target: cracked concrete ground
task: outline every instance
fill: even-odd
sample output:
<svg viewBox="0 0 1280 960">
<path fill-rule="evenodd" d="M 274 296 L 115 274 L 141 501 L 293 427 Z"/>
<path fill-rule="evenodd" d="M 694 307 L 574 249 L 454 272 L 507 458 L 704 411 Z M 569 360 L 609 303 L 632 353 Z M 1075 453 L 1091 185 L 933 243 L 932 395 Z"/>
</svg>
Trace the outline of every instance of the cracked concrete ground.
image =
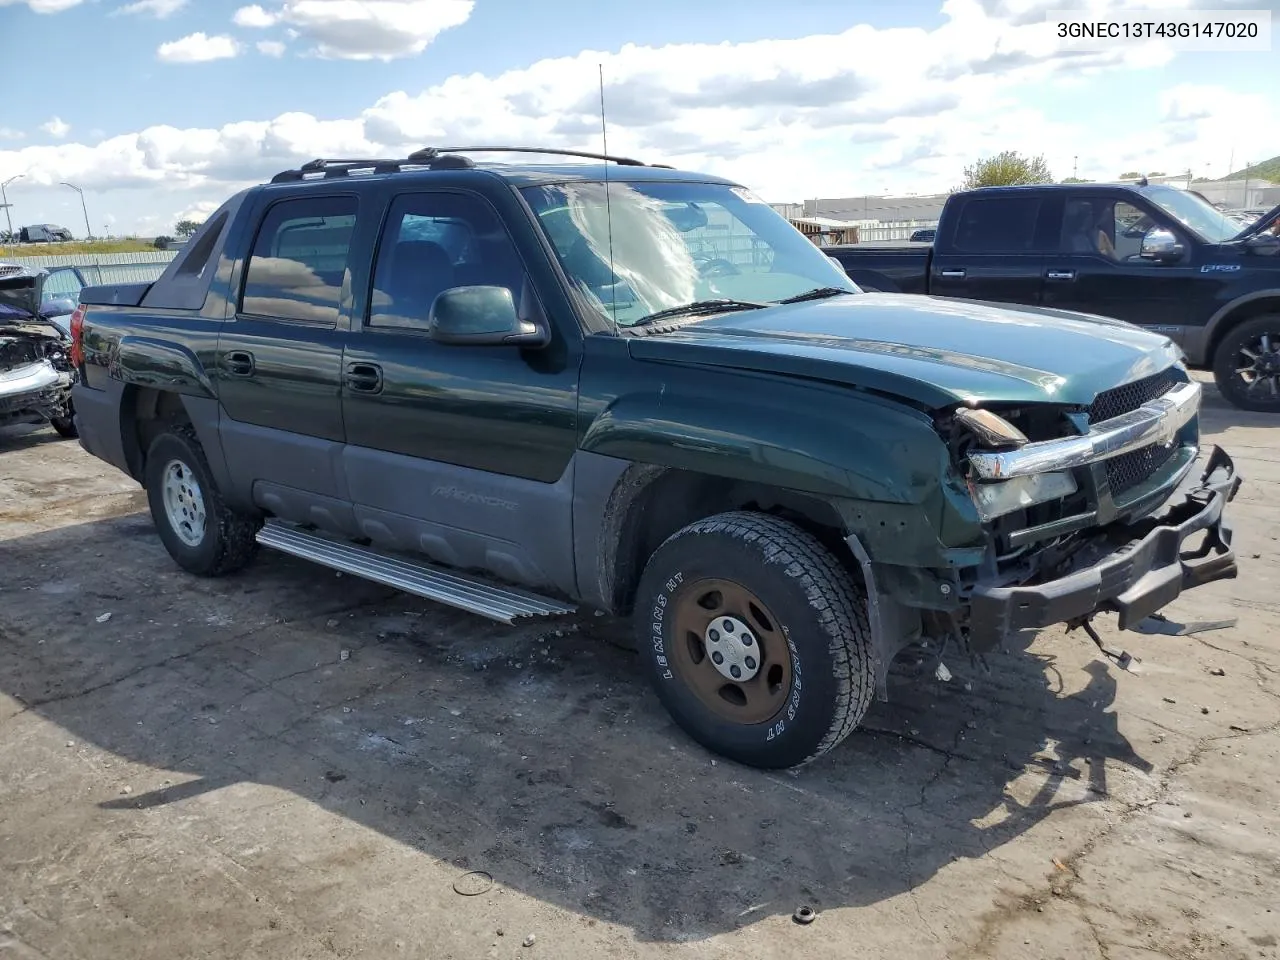
<svg viewBox="0 0 1280 960">
<path fill-rule="evenodd" d="M 1277 422 L 1229 409 L 1210 391 L 1205 414 L 1208 439 L 1223 442 L 1247 477 L 1233 510 L 1243 574 L 1176 603 L 1167 613 L 1179 621 L 1239 617 L 1238 627 L 1190 636 L 1108 635 L 1143 660 L 1136 675 L 1109 667 L 1082 635 L 1047 631 L 991 662 L 991 674 L 951 661 L 952 682 L 898 677 L 862 728 L 827 758 L 798 773 L 767 774 L 715 760 L 676 731 L 642 683 L 615 625 L 510 629 L 265 551 L 247 572 L 216 582 L 182 575 L 163 552 L 135 485 L 45 429 L 0 431 L 0 958 L 323 958 L 652 957 L 1085 958 L 1266 958 L 1280 956 L 1280 597 L 1276 589 L 1280 467 Z M 820 911 L 807 927 L 790 920 L 801 903 Z"/>
</svg>

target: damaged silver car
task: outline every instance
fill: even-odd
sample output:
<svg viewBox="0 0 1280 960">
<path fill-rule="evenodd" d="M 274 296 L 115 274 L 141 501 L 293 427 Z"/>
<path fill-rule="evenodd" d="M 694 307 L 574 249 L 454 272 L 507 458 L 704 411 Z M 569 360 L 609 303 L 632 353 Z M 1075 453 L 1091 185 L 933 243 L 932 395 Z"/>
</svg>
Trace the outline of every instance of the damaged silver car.
<svg viewBox="0 0 1280 960">
<path fill-rule="evenodd" d="M 50 273 L 45 269 L 0 263 L 0 427 L 24 423 L 50 423 L 60 436 L 71 438 L 77 435 L 71 396 L 76 374 L 68 356 L 71 344 L 68 321 L 76 306 L 72 300 L 56 297 L 44 297 L 44 282 Z"/>
</svg>

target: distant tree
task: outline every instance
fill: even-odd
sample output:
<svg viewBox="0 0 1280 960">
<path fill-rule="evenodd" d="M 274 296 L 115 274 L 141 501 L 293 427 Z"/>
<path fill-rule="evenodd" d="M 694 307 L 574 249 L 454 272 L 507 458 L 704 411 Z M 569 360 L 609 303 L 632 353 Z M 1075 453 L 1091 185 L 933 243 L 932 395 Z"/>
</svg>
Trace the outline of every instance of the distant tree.
<svg viewBox="0 0 1280 960">
<path fill-rule="evenodd" d="M 1014 151 L 1002 151 L 994 156 L 982 159 L 964 170 L 965 189 L 987 186 L 1051 183 L 1053 179 L 1042 155 L 1027 159 Z"/>
<path fill-rule="evenodd" d="M 1083 178 L 1073 177 L 1067 177 L 1060 182 L 1066 184 L 1079 183 L 1088 183 L 1092 181 Z"/>
<path fill-rule="evenodd" d="M 167 249 L 173 238 L 166 235 L 156 236 L 153 242 L 153 245 L 156 249 L 163 250 Z"/>
<path fill-rule="evenodd" d="M 1131 179 L 1138 179 L 1143 176 L 1141 172 L 1137 171 L 1128 171 L 1120 175 L 1120 179 L 1124 180 Z"/>
<path fill-rule="evenodd" d="M 1168 175 L 1163 171 L 1153 171 L 1147 174 L 1148 177 L 1163 177 Z"/>
<path fill-rule="evenodd" d="M 188 238 L 193 235 L 199 227 L 200 223 L 189 219 L 185 219 L 178 222 L 175 226 L 175 232 L 179 237 Z"/>
</svg>

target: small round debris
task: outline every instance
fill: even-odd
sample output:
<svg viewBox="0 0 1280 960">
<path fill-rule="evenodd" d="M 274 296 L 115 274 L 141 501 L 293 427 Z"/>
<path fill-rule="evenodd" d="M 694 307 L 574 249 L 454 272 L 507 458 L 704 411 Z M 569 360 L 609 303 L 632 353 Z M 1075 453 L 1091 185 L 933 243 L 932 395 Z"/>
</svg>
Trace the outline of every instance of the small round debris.
<svg viewBox="0 0 1280 960">
<path fill-rule="evenodd" d="M 461 896 L 477 896 L 487 892 L 493 887 L 493 877 L 485 871 L 472 871 L 458 877 L 453 883 L 453 890 Z"/>
<path fill-rule="evenodd" d="M 810 924 L 815 920 L 817 915 L 815 910 L 811 907 L 807 905 L 802 905 L 796 909 L 793 915 L 793 920 L 799 924 Z"/>
</svg>

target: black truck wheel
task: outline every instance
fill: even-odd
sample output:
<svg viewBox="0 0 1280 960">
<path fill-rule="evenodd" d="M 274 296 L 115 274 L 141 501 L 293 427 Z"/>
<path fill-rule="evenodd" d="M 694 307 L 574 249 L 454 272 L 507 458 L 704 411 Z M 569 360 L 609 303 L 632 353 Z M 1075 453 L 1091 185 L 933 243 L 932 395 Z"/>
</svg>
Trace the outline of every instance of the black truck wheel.
<svg viewBox="0 0 1280 960">
<path fill-rule="evenodd" d="M 1240 409 L 1262 412 L 1280 412 L 1280 314 L 1270 314 L 1252 318 L 1227 332 L 1215 351 L 1213 359 L 1214 380 L 1225 400 Z"/>
<path fill-rule="evenodd" d="M 174 424 L 154 439 L 147 453 L 144 483 L 152 516 L 161 539 L 172 558 L 186 571 L 205 576 L 216 576 L 232 572 L 246 565 L 255 553 L 258 521 L 234 512 L 226 505 L 213 479 L 204 454 L 193 429 L 187 424 Z"/>
<path fill-rule="evenodd" d="M 651 555 L 641 576 L 634 615 L 641 659 L 661 701 L 684 732 L 712 751 L 755 768 L 782 768 L 804 764 L 830 750 L 853 730 L 870 704 L 874 687 L 872 642 L 863 591 L 818 539 L 794 524 L 766 514 L 731 511 L 695 522 L 674 533 Z"/>
<path fill-rule="evenodd" d="M 50 423 L 53 428 L 61 437 L 70 439 L 78 436 L 78 432 L 73 415 L 69 415 L 62 417 L 55 417 L 50 419 Z"/>
</svg>

